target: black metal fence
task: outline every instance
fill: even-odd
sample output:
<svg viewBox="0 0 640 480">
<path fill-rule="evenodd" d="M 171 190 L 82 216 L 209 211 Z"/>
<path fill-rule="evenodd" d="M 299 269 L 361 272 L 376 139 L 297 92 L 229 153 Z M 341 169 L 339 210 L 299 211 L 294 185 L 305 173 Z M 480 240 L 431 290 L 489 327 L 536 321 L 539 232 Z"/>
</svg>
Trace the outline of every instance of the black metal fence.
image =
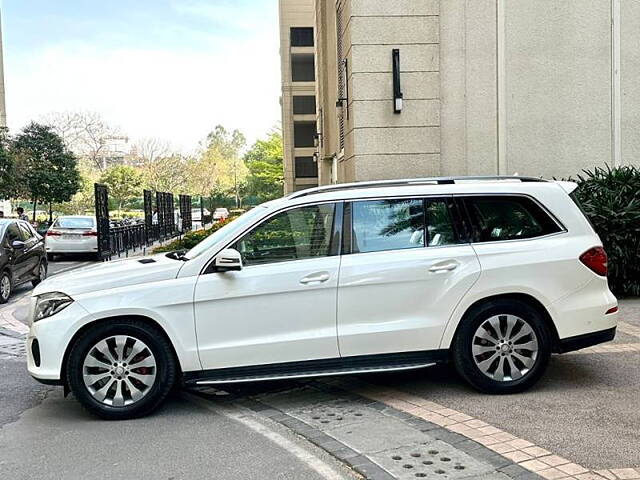
<svg viewBox="0 0 640 480">
<path fill-rule="evenodd" d="M 106 185 L 96 184 L 94 186 L 97 224 L 98 228 L 98 249 L 99 257 L 104 260 L 109 260 L 115 255 L 119 256 L 123 254 L 128 255 L 129 251 L 135 251 L 151 245 L 157 241 L 162 242 L 192 230 L 191 196 L 185 195 L 179 195 L 179 211 L 175 210 L 173 194 L 168 192 L 155 192 L 155 205 L 154 201 L 154 192 L 147 190 L 143 190 L 144 212 L 144 220 L 121 224 L 116 224 L 109 218 L 108 191 Z"/>
</svg>

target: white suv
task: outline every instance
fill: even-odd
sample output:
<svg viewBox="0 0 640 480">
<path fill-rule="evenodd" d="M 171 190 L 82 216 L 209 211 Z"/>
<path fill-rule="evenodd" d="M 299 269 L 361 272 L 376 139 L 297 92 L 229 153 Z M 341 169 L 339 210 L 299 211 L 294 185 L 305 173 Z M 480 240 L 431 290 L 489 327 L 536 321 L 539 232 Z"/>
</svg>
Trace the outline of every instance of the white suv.
<svg viewBox="0 0 640 480">
<path fill-rule="evenodd" d="M 64 385 L 91 411 L 103 417 L 118 419 L 144 415 L 159 406 L 174 384 L 195 385 L 409 369 L 450 361 L 470 384 L 483 392 L 508 393 L 527 389 L 542 375 L 552 352 L 566 352 L 614 339 L 618 303 L 607 287 L 607 259 L 598 236 L 569 195 L 576 184 L 515 177 L 419 179 L 326 186 L 298 192 L 248 211 L 187 252 L 112 262 L 52 277 L 38 286 L 33 293 L 30 330 L 28 336 L 28 370 L 39 381 Z"/>
</svg>

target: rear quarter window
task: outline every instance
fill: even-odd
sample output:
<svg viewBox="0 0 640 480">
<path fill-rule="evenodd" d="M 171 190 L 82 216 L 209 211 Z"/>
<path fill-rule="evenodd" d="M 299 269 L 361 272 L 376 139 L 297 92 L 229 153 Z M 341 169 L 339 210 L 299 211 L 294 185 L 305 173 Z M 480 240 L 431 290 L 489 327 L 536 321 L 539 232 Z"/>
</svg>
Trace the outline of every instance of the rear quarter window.
<svg viewBox="0 0 640 480">
<path fill-rule="evenodd" d="M 536 202 L 530 198 L 522 196 L 470 196 L 463 198 L 472 223 L 473 237 L 473 242 L 489 242 L 535 238 L 559 232 L 564 229 Z"/>
</svg>

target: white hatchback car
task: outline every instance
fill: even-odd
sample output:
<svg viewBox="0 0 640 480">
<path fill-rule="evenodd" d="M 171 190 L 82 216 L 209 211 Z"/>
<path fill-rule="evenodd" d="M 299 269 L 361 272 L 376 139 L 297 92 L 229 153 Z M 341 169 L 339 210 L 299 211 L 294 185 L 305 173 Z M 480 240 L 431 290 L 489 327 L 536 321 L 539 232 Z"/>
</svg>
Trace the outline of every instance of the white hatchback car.
<svg viewBox="0 0 640 480">
<path fill-rule="evenodd" d="M 45 237 L 45 248 L 49 260 L 52 260 L 55 254 L 84 253 L 98 254 L 96 217 L 88 216 L 72 215 L 74 216 L 61 216 L 57 217 L 48 230 Z"/>
<path fill-rule="evenodd" d="M 576 184 L 515 177 L 498 178 L 418 179 L 328 186 L 301 191 L 254 208 L 217 231 L 188 252 L 111 262 L 49 278 L 35 289 L 32 298 L 30 330 L 28 336 L 28 370 L 36 379 L 69 388 L 87 409 L 105 418 L 120 419 L 144 415 L 158 406 L 175 384 L 196 385 L 409 369 L 450 361 L 470 384 L 483 392 L 506 393 L 521 391 L 540 379 L 552 352 L 561 353 L 608 341 L 615 336 L 617 302 L 607 286 L 607 258 L 598 235 L 569 195 Z"/>
</svg>

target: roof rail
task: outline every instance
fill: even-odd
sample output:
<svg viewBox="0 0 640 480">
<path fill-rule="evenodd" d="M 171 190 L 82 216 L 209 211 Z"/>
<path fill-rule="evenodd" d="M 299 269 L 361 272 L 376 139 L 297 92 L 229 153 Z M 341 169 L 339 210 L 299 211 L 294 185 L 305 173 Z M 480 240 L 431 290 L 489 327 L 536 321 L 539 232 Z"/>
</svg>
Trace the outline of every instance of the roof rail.
<svg viewBox="0 0 640 480">
<path fill-rule="evenodd" d="M 474 181 L 518 180 L 521 182 L 546 182 L 549 181 L 538 177 L 512 176 L 458 176 L 456 177 L 443 177 L 421 178 L 399 179 L 359 182 L 327 185 L 302 190 L 288 194 L 286 198 L 293 199 L 303 197 L 311 194 L 357 189 L 361 189 L 381 187 L 388 187 L 431 184 L 438 185 L 454 184 L 458 182 Z"/>
</svg>

